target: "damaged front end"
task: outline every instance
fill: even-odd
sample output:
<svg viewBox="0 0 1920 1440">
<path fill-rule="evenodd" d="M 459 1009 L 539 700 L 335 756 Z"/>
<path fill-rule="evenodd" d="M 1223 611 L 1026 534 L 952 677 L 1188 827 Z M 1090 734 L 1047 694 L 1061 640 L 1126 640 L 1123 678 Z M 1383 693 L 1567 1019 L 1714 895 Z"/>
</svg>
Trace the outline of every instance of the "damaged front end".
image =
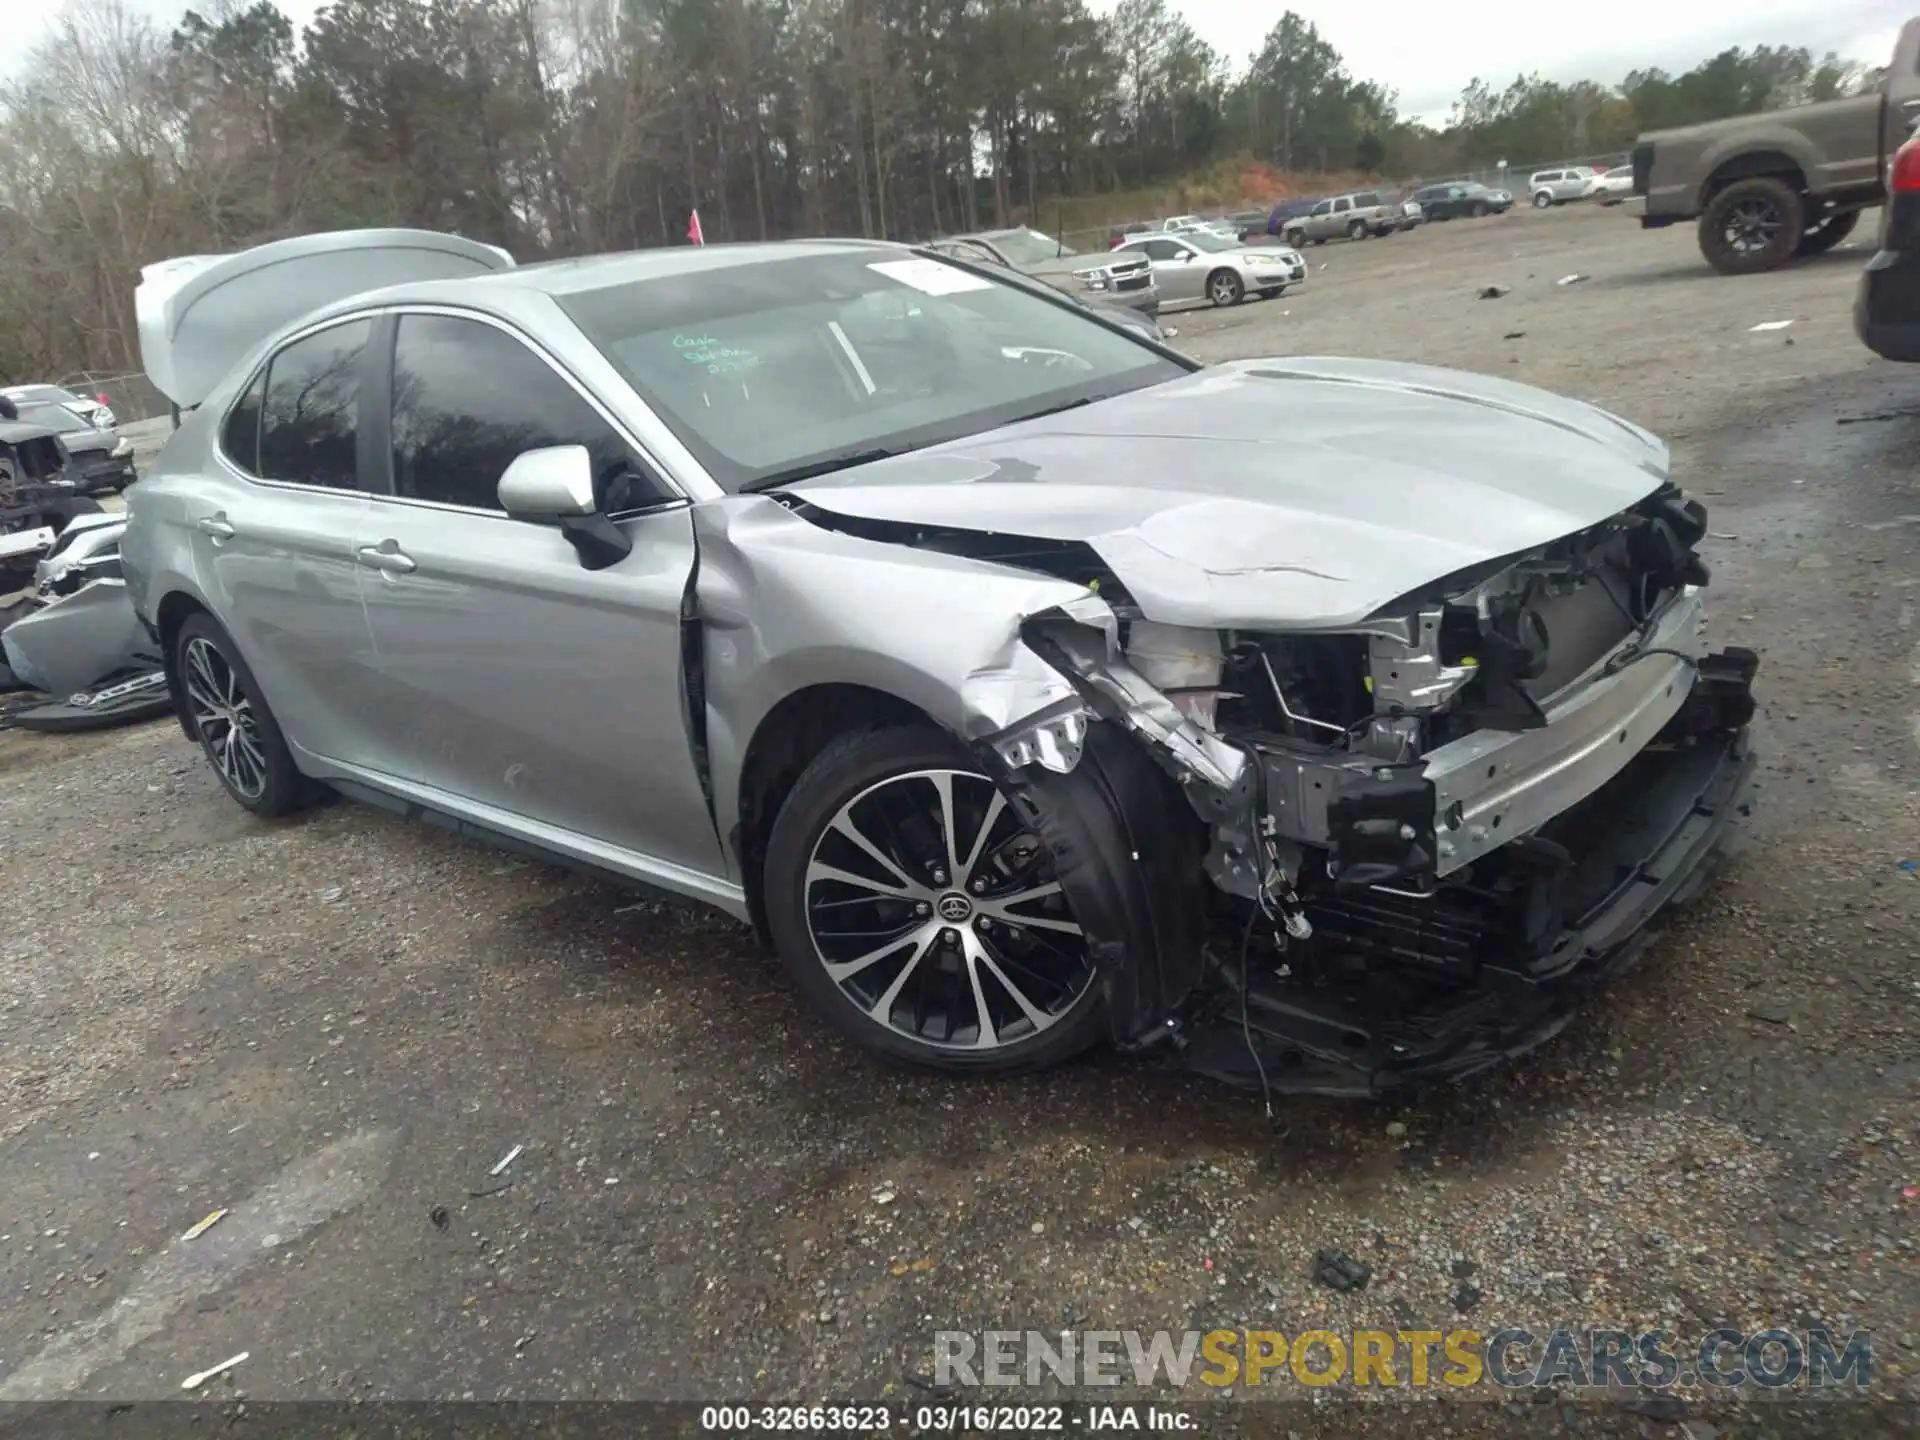
<svg viewBox="0 0 1920 1440">
<path fill-rule="evenodd" d="M 1158 902 L 1172 915 L 1202 915 L 1183 945 L 1159 930 L 1142 974 L 1139 917 L 1117 914 L 1112 877 L 1058 850 L 1085 827 L 1056 826 L 1056 871 L 1108 974 L 1109 1008 L 1123 1044 L 1177 1049 L 1188 1064 L 1221 1078 L 1299 1092 L 1366 1095 L 1415 1080 L 1466 1075 L 1544 1041 L 1568 1021 L 1581 992 L 1617 973 L 1639 953 L 1655 913 L 1687 900 L 1714 866 L 1751 772 L 1752 652 L 1707 652 L 1702 608 L 1704 511 L 1669 484 L 1614 518 L 1526 554 L 1424 587 L 1347 629 L 1282 634 L 1155 624 L 1111 581 L 1077 603 L 1028 618 L 1021 637 L 1074 691 L 982 741 L 979 750 L 1035 818 L 1105 798 L 1125 820 L 1132 861 L 1197 896 Z M 1121 789 L 1145 792 L 1114 748 L 1121 742 L 1171 780 L 1192 814 L 1143 812 Z M 1184 877 L 1165 873 L 1182 852 L 1199 861 Z"/>
</svg>

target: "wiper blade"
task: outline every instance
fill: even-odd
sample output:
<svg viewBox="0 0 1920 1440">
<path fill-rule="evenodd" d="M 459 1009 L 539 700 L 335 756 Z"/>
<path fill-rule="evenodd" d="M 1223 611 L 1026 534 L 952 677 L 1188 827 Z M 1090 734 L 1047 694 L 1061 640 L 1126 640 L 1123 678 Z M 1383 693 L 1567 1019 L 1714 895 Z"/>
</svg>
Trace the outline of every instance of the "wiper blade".
<svg viewBox="0 0 1920 1440">
<path fill-rule="evenodd" d="M 1092 404 L 1092 397 L 1081 397 L 1022 415 L 1007 423 L 1015 424 L 1055 415 Z"/>
<path fill-rule="evenodd" d="M 903 454 L 911 447 L 872 447 L 844 452 L 775 472 L 744 484 L 739 489 L 744 493 L 756 493 L 784 485 Z"/>
</svg>

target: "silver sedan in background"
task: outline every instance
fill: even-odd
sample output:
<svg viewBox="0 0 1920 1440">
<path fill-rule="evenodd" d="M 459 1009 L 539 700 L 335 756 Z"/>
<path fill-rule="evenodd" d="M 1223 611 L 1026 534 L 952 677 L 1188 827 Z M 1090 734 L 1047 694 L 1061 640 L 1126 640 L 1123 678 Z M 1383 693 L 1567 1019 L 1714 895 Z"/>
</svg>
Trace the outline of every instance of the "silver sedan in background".
<svg viewBox="0 0 1920 1440">
<path fill-rule="evenodd" d="M 1296 249 L 1271 246 L 1250 247 L 1206 231 L 1190 231 L 1175 235 L 1147 234 L 1131 237 L 1116 248 L 1116 253 L 1135 251 L 1146 254 L 1163 304 L 1204 299 L 1219 307 L 1237 304 L 1250 293 L 1269 299 L 1306 279 L 1306 266 Z"/>
</svg>

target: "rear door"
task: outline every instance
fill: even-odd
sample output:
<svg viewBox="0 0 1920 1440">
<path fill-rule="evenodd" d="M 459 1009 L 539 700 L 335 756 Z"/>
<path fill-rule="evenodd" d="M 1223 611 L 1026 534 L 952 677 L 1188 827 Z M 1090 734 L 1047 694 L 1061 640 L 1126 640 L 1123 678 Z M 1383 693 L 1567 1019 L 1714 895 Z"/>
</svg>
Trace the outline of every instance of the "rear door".
<svg viewBox="0 0 1920 1440">
<path fill-rule="evenodd" d="M 523 335 L 477 315 L 422 310 L 398 315 L 381 394 L 392 397 L 378 453 L 382 493 L 371 498 L 354 547 L 379 671 L 378 704 L 384 725 L 398 740 L 391 773 L 412 785 L 459 797 L 481 823 L 507 823 L 575 851 L 609 845 L 662 866 L 719 876 L 725 866 L 691 752 L 682 673 L 681 615 L 695 560 L 690 507 L 588 391 Z M 603 506 L 634 542 L 631 555 L 604 570 L 588 571 L 558 529 L 508 518 L 497 501 L 497 485 L 510 460 L 527 449 L 583 444 L 594 457 Z"/>
<path fill-rule="evenodd" d="M 295 337 L 269 359 L 221 421 L 216 463 L 190 492 L 188 523 L 197 577 L 217 617 L 228 630 L 290 743 L 310 754 L 367 766 L 382 763 L 389 741 L 369 700 L 374 669 L 353 554 L 353 542 L 366 509 L 367 377 L 376 322 L 363 317 L 330 324 Z"/>
</svg>

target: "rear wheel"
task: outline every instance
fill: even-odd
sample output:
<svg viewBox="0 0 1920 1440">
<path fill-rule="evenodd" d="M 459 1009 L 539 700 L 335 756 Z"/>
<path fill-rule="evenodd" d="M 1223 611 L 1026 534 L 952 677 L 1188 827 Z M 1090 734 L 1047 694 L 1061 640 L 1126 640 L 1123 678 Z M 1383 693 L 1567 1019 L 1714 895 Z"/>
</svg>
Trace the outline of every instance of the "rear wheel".
<svg viewBox="0 0 1920 1440">
<path fill-rule="evenodd" d="M 237 803 L 256 814 L 270 818 L 290 813 L 304 801 L 308 788 L 257 683 L 224 630 L 204 613 L 188 617 L 174 639 L 174 659 L 192 727 L 222 784 Z"/>
<path fill-rule="evenodd" d="M 1356 242 L 1368 237 L 1368 228 L 1364 222 L 1355 220 L 1348 228 L 1348 237 Z"/>
<path fill-rule="evenodd" d="M 1484 218 L 1488 213 L 1488 208 L 1484 203 L 1476 201 L 1471 207 L 1470 214 L 1472 218 Z"/>
<path fill-rule="evenodd" d="M 1221 269 L 1209 276 L 1207 283 L 1207 295 L 1215 306 L 1224 308 L 1237 304 L 1244 298 L 1245 286 L 1239 275 L 1230 270 Z"/>
<path fill-rule="evenodd" d="M 1285 233 L 1284 240 L 1289 247 L 1299 250 L 1306 242 L 1306 236 L 1304 231 L 1298 230 L 1290 230 Z"/>
<path fill-rule="evenodd" d="M 1795 186 L 1775 176 L 1755 176 L 1728 184 L 1709 201 L 1699 223 L 1699 242 L 1703 255 L 1716 270 L 1724 274 L 1758 273 L 1776 268 L 1794 257 L 1805 231 L 1803 202 Z"/>
<path fill-rule="evenodd" d="M 866 731 L 836 741 L 810 764 L 781 809 L 770 836 L 763 883 L 770 930 L 783 963 L 811 1005 L 858 1044 L 889 1058 L 943 1071 L 990 1075 L 1042 1068 L 1084 1052 L 1102 1033 L 1102 1008 L 1091 951 L 1055 877 L 1048 853 L 1017 809 L 953 739 L 929 727 Z"/>
<path fill-rule="evenodd" d="M 1553 203 L 1553 198 L 1550 192 L 1542 191 L 1534 194 L 1532 203 L 1536 209 L 1550 208 Z"/>
<path fill-rule="evenodd" d="M 1796 252 L 1797 256 L 1804 257 L 1825 253 L 1844 241 L 1856 228 L 1860 211 L 1851 211 L 1828 217 L 1806 231 L 1801 237 Z"/>
</svg>

